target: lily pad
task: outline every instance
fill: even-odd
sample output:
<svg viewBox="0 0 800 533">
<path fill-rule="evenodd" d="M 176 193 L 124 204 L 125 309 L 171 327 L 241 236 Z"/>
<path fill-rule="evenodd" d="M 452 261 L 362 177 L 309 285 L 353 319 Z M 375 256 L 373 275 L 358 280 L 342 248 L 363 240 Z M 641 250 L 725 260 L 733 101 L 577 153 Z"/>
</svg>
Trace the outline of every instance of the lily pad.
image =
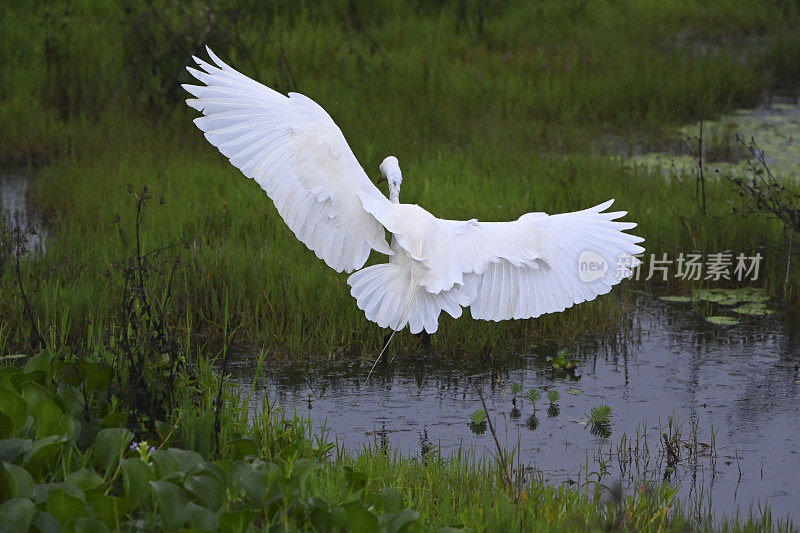
<svg viewBox="0 0 800 533">
<path fill-rule="evenodd" d="M 662 296 L 659 298 L 660 300 L 672 303 L 683 303 L 690 302 L 691 298 L 687 296 L 669 295 L 667 296 Z"/>
<path fill-rule="evenodd" d="M 576 388 L 569 388 L 565 391 L 568 393 L 574 395 L 578 395 L 583 393 L 582 389 Z"/>
<path fill-rule="evenodd" d="M 769 315 L 774 313 L 774 311 L 767 309 L 765 303 L 750 302 L 752 303 L 746 303 L 740 306 L 733 309 L 734 312 L 741 314 L 756 316 L 760 316 Z"/>
<path fill-rule="evenodd" d="M 738 325 L 740 321 L 732 317 L 724 316 L 709 316 L 705 319 L 710 323 L 718 325 Z"/>
</svg>

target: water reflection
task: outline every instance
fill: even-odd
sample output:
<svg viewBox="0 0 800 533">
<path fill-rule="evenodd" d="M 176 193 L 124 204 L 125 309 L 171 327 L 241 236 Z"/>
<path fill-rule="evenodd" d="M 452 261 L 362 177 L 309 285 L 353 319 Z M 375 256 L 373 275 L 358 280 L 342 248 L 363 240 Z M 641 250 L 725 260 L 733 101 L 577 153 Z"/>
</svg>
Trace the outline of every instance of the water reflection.
<svg viewBox="0 0 800 533">
<path fill-rule="evenodd" d="M 34 253 L 43 252 L 44 248 L 44 236 L 41 220 L 27 202 L 28 179 L 23 173 L 0 173 L 0 213 L 11 228 L 17 227 L 26 234 L 25 251 Z"/>
<path fill-rule="evenodd" d="M 472 431 L 469 415 L 482 406 L 477 390 L 481 391 L 502 445 L 519 447 L 520 457 L 549 482 L 581 482 L 598 473 L 601 464 L 605 475 L 619 481 L 624 490 L 633 490 L 639 482 L 667 480 L 680 486 L 680 495 L 695 505 L 711 503 L 716 512 L 730 513 L 768 502 L 777 518 L 792 511 L 800 485 L 798 446 L 800 439 L 800 369 L 800 348 L 794 322 L 779 313 L 770 317 L 744 319 L 738 327 L 719 327 L 707 323 L 686 307 L 642 298 L 632 318 L 639 328 L 610 340 L 591 339 L 569 347 L 569 357 L 577 361 L 575 375 L 556 370 L 546 358 L 554 353 L 530 354 L 499 361 L 490 368 L 463 369 L 438 361 L 400 360 L 367 381 L 365 371 L 333 370 L 295 374 L 269 372 L 255 393 L 269 395 L 270 401 L 312 417 L 320 426 L 324 420 L 333 437 L 351 449 L 372 443 L 378 430 L 387 446 L 416 457 L 435 448 L 446 454 L 465 446 L 474 446 L 479 453 L 494 453 L 491 432 Z M 511 389 L 516 390 L 557 391 L 560 398 L 536 410 L 529 400 L 516 401 Z M 611 407 L 610 425 L 599 428 L 588 419 L 591 409 L 605 404 Z M 239 362 L 240 382 L 248 387 L 253 377 L 246 358 Z"/>
</svg>

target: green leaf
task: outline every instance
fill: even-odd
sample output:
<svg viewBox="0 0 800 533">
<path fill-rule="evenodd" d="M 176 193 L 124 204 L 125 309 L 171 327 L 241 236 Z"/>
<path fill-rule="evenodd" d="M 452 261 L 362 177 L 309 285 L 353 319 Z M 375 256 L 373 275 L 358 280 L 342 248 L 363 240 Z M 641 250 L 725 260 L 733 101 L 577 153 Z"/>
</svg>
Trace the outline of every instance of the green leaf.
<svg viewBox="0 0 800 533">
<path fill-rule="evenodd" d="M 301 490 L 304 486 L 309 475 L 320 467 L 320 465 L 307 459 L 298 459 L 292 464 L 291 473 L 291 478 L 297 482 L 298 486 Z"/>
<path fill-rule="evenodd" d="M 106 495 L 101 492 L 97 492 L 87 495 L 95 515 L 100 517 L 108 527 L 114 527 L 117 517 L 124 515 L 127 511 L 132 509 L 132 505 L 128 499 L 123 497 L 115 497 Z M 149 490 L 143 495 L 149 498 Z"/>
<path fill-rule="evenodd" d="M 227 533 L 242 533 L 247 532 L 256 515 L 255 512 L 247 510 L 241 510 L 239 511 L 228 511 L 222 512 L 219 516 L 220 531 L 223 531 Z"/>
<path fill-rule="evenodd" d="M 174 448 L 168 448 L 167 453 L 176 460 L 179 468 L 181 472 L 186 473 L 193 468 L 203 462 L 203 457 L 198 453 L 193 451 Z"/>
<path fill-rule="evenodd" d="M 46 373 L 49 369 L 52 361 L 55 356 L 53 353 L 47 350 L 43 350 L 29 359 L 24 368 L 25 373 L 31 373 L 35 371 L 41 371 Z"/>
<path fill-rule="evenodd" d="M 397 512 L 403 509 L 403 500 L 401 494 L 391 487 L 384 487 L 381 492 L 381 496 L 384 508 L 385 511 L 391 513 Z"/>
<path fill-rule="evenodd" d="M 58 458 L 64 443 L 67 442 L 67 438 L 59 435 L 51 435 L 34 441 L 30 448 L 25 454 L 23 458 L 23 463 L 27 466 L 28 470 L 35 479 L 40 475 L 43 468 L 49 463 L 55 462 Z"/>
<path fill-rule="evenodd" d="M 27 452 L 31 447 L 33 442 L 28 439 L 11 438 L 9 439 L 0 440 L 0 461 L 14 462 L 19 457 Z"/>
<path fill-rule="evenodd" d="M 0 439 L 5 439 L 10 437 L 14 432 L 14 425 L 10 417 L 9 417 L 4 413 L 0 411 Z"/>
<path fill-rule="evenodd" d="M 36 437 L 41 438 L 51 435 L 61 435 L 67 433 L 67 428 L 62 426 L 61 421 L 62 411 L 51 399 L 47 398 L 40 403 L 37 411 L 34 416 L 35 420 Z M 71 435 L 71 424 L 68 429 Z"/>
<path fill-rule="evenodd" d="M 246 496 L 254 506 L 261 506 L 266 498 L 266 490 L 267 484 L 265 469 L 257 468 L 251 463 L 240 461 L 232 462 L 229 472 L 230 485 L 236 491 L 243 489 Z"/>
<path fill-rule="evenodd" d="M 384 514 L 379 517 L 380 522 L 387 533 L 398 533 L 402 531 L 408 531 L 410 525 L 418 521 L 419 513 L 409 509 L 404 509 L 397 512 L 395 512 Z"/>
<path fill-rule="evenodd" d="M 66 477 L 66 481 L 84 492 L 89 492 L 104 484 L 103 478 L 95 472 L 86 468 L 82 468 L 74 472 L 73 472 Z"/>
<path fill-rule="evenodd" d="M 155 474 L 150 466 L 146 462 L 139 458 L 130 458 L 121 460 L 120 467 L 122 472 L 124 493 L 129 499 L 134 507 L 137 508 L 145 501 L 149 494 L 148 487 L 148 483 L 155 480 Z"/>
<path fill-rule="evenodd" d="M 371 533 L 379 530 L 379 522 L 377 516 L 364 507 L 360 501 L 356 500 L 344 504 L 343 506 L 347 515 L 349 530 L 353 533 Z"/>
<path fill-rule="evenodd" d="M 166 528 L 174 528 L 182 526 L 187 518 L 187 507 L 189 500 L 182 490 L 176 485 L 172 483 L 163 481 L 151 481 L 150 485 L 155 493 L 162 519 Z"/>
<path fill-rule="evenodd" d="M 217 531 L 219 528 L 219 521 L 214 513 L 209 510 L 194 503 L 191 502 L 187 504 L 186 510 L 189 527 L 211 531 Z"/>
<path fill-rule="evenodd" d="M 21 532 L 28 531 L 30 527 L 31 521 L 36 511 L 34 503 L 29 499 L 16 498 L 7 501 L 0 505 L 0 532 Z"/>
<path fill-rule="evenodd" d="M 129 418 L 129 414 L 124 412 L 112 412 L 107 415 L 102 419 L 101 424 L 104 428 L 121 428 L 126 426 Z"/>
<path fill-rule="evenodd" d="M 93 518 L 81 518 L 76 523 L 74 529 L 75 533 L 104 533 L 110 531 L 103 522 Z"/>
<path fill-rule="evenodd" d="M 154 450 L 148 455 L 154 464 L 156 477 L 160 479 L 171 473 L 180 472 L 180 466 L 175 456 L 170 454 L 165 450 Z"/>
<path fill-rule="evenodd" d="M 28 416 L 27 409 L 27 405 L 25 401 L 20 395 L 15 392 L 5 388 L 0 388 L 0 413 L 7 415 L 12 425 L 14 431 L 18 431 L 25 425 Z"/>
<path fill-rule="evenodd" d="M 27 405 L 27 414 L 35 417 L 38 413 L 40 405 L 46 400 L 50 400 L 50 395 L 49 391 L 37 383 L 27 381 L 22 386 L 22 394 L 21 394 Z"/>
<path fill-rule="evenodd" d="M 96 441 L 93 447 L 96 462 L 106 473 L 115 468 L 118 460 L 122 457 L 133 439 L 133 433 L 124 428 L 107 428 L 100 431 L 97 436 Z"/>
<path fill-rule="evenodd" d="M 109 385 L 111 378 L 111 367 L 99 362 L 93 362 L 81 360 L 78 366 L 80 371 L 84 377 L 87 390 L 92 392 L 104 389 Z"/>
<path fill-rule="evenodd" d="M 224 488 L 214 477 L 203 475 L 192 475 L 185 480 L 183 486 L 198 502 L 212 511 L 216 511 L 222 506 L 224 494 Z"/>
<path fill-rule="evenodd" d="M 33 479 L 25 469 L 7 462 L 3 462 L 0 466 L 0 495 L 2 499 L 25 498 L 29 498 L 33 495 L 34 483 Z"/>
<path fill-rule="evenodd" d="M 230 442 L 231 452 L 235 459 L 239 460 L 251 455 L 258 455 L 260 447 L 258 443 L 253 439 L 245 436 L 244 438 L 236 439 Z"/>
<path fill-rule="evenodd" d="M 62 524 L 72 519 L 82 517 L 86 515 L 86 505 L 84 500 L 74 494 L 74 491 L 68 491 L 63 488 L 54 488 L 49 491 L 47 496 L 46 507 L 47 512 L 51 514 Z"/>
<path fill-rule="evenodd" d="M 62 528 L 57 519 L 49 513 L 42 511 L 37 511 L 34 515 L 31 524 L 31 530 L 41 533 L 61 533 Z"/>
<path fill-rule="evenodd" d="M 57 395 L 70 415 L 76 418 L 80 417 L 84 411 L 84 402 L 79 390 L 75 387 L 64 382 L 61 382 L 57 388 Z"/>
</svg>

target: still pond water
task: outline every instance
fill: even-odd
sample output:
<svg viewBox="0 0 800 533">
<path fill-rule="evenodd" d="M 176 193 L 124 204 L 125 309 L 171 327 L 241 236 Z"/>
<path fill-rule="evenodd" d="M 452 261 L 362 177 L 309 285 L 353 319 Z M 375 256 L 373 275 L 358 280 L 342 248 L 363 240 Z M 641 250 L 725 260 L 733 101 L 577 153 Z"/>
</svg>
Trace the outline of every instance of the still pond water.
<svg viewBox="0 0 800 533">
<path fill-rule="evenodd" d="M 472 371 L 449 367 L 432 357 L 422 362 L 399 354 L 388 368 L 367 378 L 367 371 L 268 373 L 257 386 L 256 395 L 267 394 L 271 403 L 312 419 L 316 428 L 326 425 L 330 438 L 352 450 L 367 445 L 386 446 L 407 455 L 420 457 L 430 445 L 438 446 L 444 456 L 461 448 L 489 456 L 496 448 L 489 431 L 478 435 L 468 423 L 471 412 L 482 407 L 477 389 L 481 390 L 503 446 L 520 446 L 520 459 L 546 482 L 582 486 L 589 472 L 594 481 L 604 462 L 606 486 L 621 486 L 626 494 L 643 482 L 667 480 L 679 486 L 681 499 L 693 508 L 710 506 L 715 515 L 741 513 L 769 504 L 775 518 L 792 517 L 795 524 L 800 518 L 800 329 L 784 314 L 747 318 L 735 327 L 708 324 L 686 304 L 670 304 L 642 296 L 636 304 L 632 332 L 606 342 L 587 342 L 570 348 L 571 357 L 578 360 L 575 376 L 554 370 L 543 353 L 529 353 L 486 369 Z M 594 436 L 586 422 L 586 414 L 602 403 L 612 408 L 610 437 Z M 250 388 L 253 372 L 251 356 L 238 359 L 233 370 L 243 388 Z M 535 416 L 525 396 L 531 387 L 542 392 Z M 516 403 L 520 412 L 513 412 L 511 383 L 523 386 Z M 557 409 L 548 409 L 547 390 L 560 393 Z M 663 434 L 675 445 L 665 445 Z"/>
</svg>

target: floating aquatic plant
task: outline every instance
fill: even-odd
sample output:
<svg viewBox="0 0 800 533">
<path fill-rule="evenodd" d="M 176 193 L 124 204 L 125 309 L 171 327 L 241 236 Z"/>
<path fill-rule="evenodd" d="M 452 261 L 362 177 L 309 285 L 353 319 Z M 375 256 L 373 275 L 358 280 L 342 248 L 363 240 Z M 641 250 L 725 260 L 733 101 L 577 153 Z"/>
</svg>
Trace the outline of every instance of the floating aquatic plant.
<svg viewBox="0 0 800 533">
<path fill-rule="evenodd" d="M 660 300 L 672 303 L 683 303 L 692 301 L 691 297 L 686 296 L 672 295 L 662 296 L 659 298 Z"/>
<path fill-rule="evenodd" d="M 748 315 L 759 316 L 769 315 L 774 313 L 774 311 L 766 308 L 766 304 L 757 302 L 750 302 L 742 305 L 731 310 L 736 313 Z"/>
<path fill-rule="evenodd" d="M 705 317 L 706 321 L 713 324 L 718 325 L 738 325 L 740 321 L 732 317 L 726 316 L 709 316 Z"/>
<path fill-rule="evenodd" d="M 487 425 L 487 416 L 486 412 L 482 409 L 475 409 L 470 416 L 469 426 L 472 432 L 476 434 L 481 435 L 486 431 Z"/>
<path fill-rule="evenodd" d="M 578 362 L 577 360 L 573 360 L 567 359 L 567 349 L 560 349 L 554 357 L 547 356 L 546 359 L 550 364 L 553 369 L 557 371 L 574 372 L 575 366 Z"/>
<path fill-rule="evenodd" d="M 607 405 L 601 405 L 591 409 L 590 413 L 587 416 L 591 434 L 604 438 L 610 436 L 611 432 L 611 417 L 612 409 Z"/>
<path fill-rule="evenodd" d="M 560 394 L 555 390 L 549 390 L 547 394 L 548 400 L 551 405 L 557 403 L 560 398 Z"/>
<path fill-rule="evenodd" d="M 541 396 L 541 393 L 535 389 L 530 389 L 527 394 L 527 398 L 531 405 L 535 412 L 537 402 Z"/>
<path fill-rule="evenodd" d="M 487 417 L 486 412 L 482 409 L 475 409 L 470 416 L 470 423 L 475 424 L 481 424 L 486 422 Z"/>
<path fill-rule="evenodd" d="M 583 392 L 582 389 L 573 387 L 566 389 L 566 392 L 572 395 L 578 395 L 582 393 Z"/>
</svg>

